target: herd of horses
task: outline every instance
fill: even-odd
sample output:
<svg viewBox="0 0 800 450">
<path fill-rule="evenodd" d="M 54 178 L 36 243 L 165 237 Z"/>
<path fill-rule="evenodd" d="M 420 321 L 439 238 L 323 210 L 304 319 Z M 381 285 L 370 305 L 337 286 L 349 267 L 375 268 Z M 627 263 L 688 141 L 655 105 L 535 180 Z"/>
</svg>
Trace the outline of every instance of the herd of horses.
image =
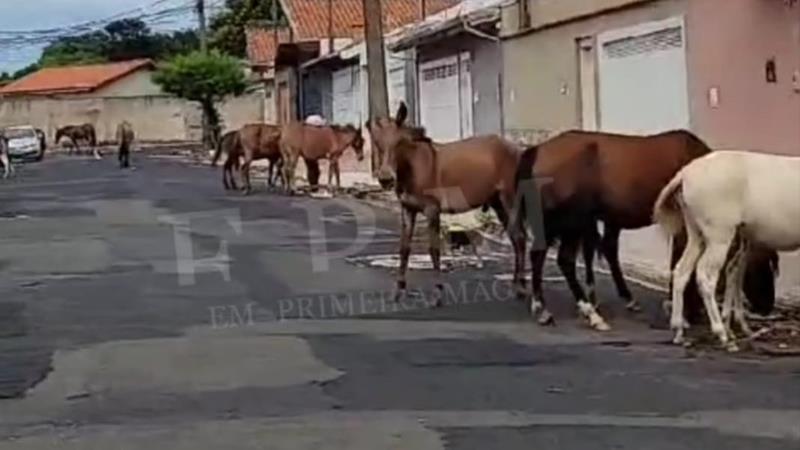
<svg viewBox="0 0 800 450">
<path fill-rule="evenodd" d="M 744 152 L 716 152 L 689 131 L 675 131 L 649 136 L 632 136 L 571 130 L 521 152 L 499 136 L 477 137 L 450 143 L 434 143 L 422 129 L 406 125 L 408 110 L 402 104 L 395 117 L 372 118 L 367 124 L 378 164 L 377 177 L 384 188 L 394 188 L 401 206 L 400 268 L 397 281 L 397 298 L 405 294 L 410 245 L 418 213 L 428 219 L 430 256 L 436 273 L 441 273 L 440 213 L 463 213 L 478 208 L 492 208 L 506 229 L 515 253 L 514 284 L 518 298 L 527 302 L 530 313 L 542 324 L 553 324 L 542 287 L 543 268 L 549 248 L 558 243 L 557 262 L 578 305 L 578 310 L 593 329 L 603 331 L 611 328 L 598 311 L 594 287 L 593 260 L 597 251 L 608 261 L 619 295 L 632 311 L 640 308 L 627 286 L 618 260 L 620 232 L 660 223 L 672 238 L 671 266 L 673 270 L 671 327 L 676 331 L 675 342 L 682 342 L 688 322 L 700 319 L 698 310 L 685 315 L 684 304 L 699 307 L 701 296 L 712 330 L 724 346 L 733 351 L 736 347 L 731 320 L 735 318 L 743 334 L 751 334 L 745 319 L 745 298 L 756 313 L 769 313 L 774 307 L 779 252 L 800 249 L 800 159 Z M 586 271 L 586 290 L 576 275 L 577 255 L 582 248 Z M 524 274 L 525 256 L 529 239 L 532 291 L 528 292 Z M 443 287 L 440 279 L 436 282 L 437 304 L 441 302 Z M 722 313 L 718 312 L 718 298 L 724 299 Z"/>
<path fill-rule="evenodd" d="M 216 166 L 222 154 L 228 154 L 223 167 L 223 184 L 226 189 L 237 189 L 234 173 L 238 169 L 244 184 L 242 192 L 249 194 L 252 190 L 250 171 L 252 163 L 257 160 L 267 160 L 269 164 L 267 177 L 269 186 L 274 186 L 279 180 L 287 191 L 291 192 L 295 183 L 295 175 L 298 162 L 302 158 L 307 165 L 309 182 L 316 185 L 319 175 L 319 160 L 328 160 L 328 186 L 333 190 L 333 179 L 336 179 L 336 189 L 341 187 L 339 161 L 346 149 L 353 149 L 359 161 L 364 159 L 362 130 L 350 125 L 342 126 L 308 122 L 290 122 L 282 126 L 266 124 L 248 124 L 238 130 L 228 132 L 220 138 L 211 165 Z"/>
<path fill-rule="evenodd" d="M 775 284 L 779 262 L 778 252 L 800 249 L 800 158 L 746 152 L 714 151 L 696 135 L 682 129 L 645 137 L 572 130 L 524 150 L 495 134 L 446 143 L 433 142 L 423 128 L 407 125 L 408 108 L 402 103 L 394 117 L 371 118 L 364 126 L 372 142 L 374 172 L 384 190 L 394 189 L 401 207 L 400 265 L 396 282 L 396 301 L 406 295 L 408 266 L 417 215 L 424 216 L 428 225 L 429 251 L 436 278 L 434 305 L 441 306 L 444 288 L 441 278 L 441 215 L 491 208 L 505 229 L 514 251 L 513 287 L 518 300 L 526 302 L 528 311 L 542 325 L 554 325 L 543 288 L 543 268 L 550 248 L 557 244 L 557 263 L 575 300 L 580 314 L 594 330 L 606 331 L 612 328 L 598 310 L 593 264 L 596 254 L 607 260 L 618 294 L 632 312 L 641 309 L 627 285 L 619 260 L 620 232 L 660 224 L 671 238 L 671 323 L 677 343 L 683 342 L 687 324 L 701 321 L 704 308 L 712 331 L 726 349 L 736 350 L 735 324 L 746 337 L 753 333 L 747 323 L 746 307 L 757 314 L 769 314 L 775 306 Z M 362 128 L 297 121 L 283 125 L 251 124 L 221 136 L 211 163 L 215 167 L 223 153 L 228 155 L 223 167 L 224 189 L 237 189 L 235 171 L 241 174 L 244 194 L 252 191 L 250 168 L 255 160 L 268 160 L 268 184 L 280 183 L 291 194 L 298 160 L 305 160 L 311 185 L 318 183 L 320 160 L 328 160 L 328 186 L 340 188 L 339 159 L 351 148 L 360 162 L 364 157 Z M 77 151 L 84 142 L 98 158 L 96 132 L 90 124 L 60 128 L 55 142 L 67 137 Z M 122 122 L 117 129 L 120 167 L 129 167 L 130 148 L 135 136 L 130 123 Z M 578 279 L 576 264 L 580 252 L 585 264 L 585 285 Z M 526 255 L 531 263 L 531 290 L 525 278 Z"/>
<path fill-rule="evenodd" d="M 800 184 L 800 159 L 750 153 L 716 152 L 689 131 L 674 131 L 648 136 L 634 136 L 572 130 L 524 150 L 496 135 L 481 136 L 448 143 L 432 142 L 424 128 L 407 125 L 408 108 L 402 103 L 394 117 L 373 118 L 364 125 L 372 143 L 375 174 L 384 190 L 394 189 L 401 206 L 400 263 L 394 299 L 399 300 L 408 292 L 407 273 L 416 220 L 421 213 L 427 222 L 430 256 L 435 274 L 441 276 L 441 214 L 463 213 L 480 208 L 494 211 L 507 233 L 514 251 L 514 291 L 540 325 L 554 325 L 543 290 L 543 268 L 550 248 L 558 243 L 557 262 L 577 303 L 578 310 L 593 330 L 604 331 L 612 328 L 598 310 L 594 276 L 594 256 L 601 255 L 607 262 L 619 295 L 631 312 L 642 309 L 627 285 L 619 259 L 620 233 L 660 223 L 672 238 L 670 266 L 673 270 L 670 301 L 676 342 L 682 342 L 689 322 L 701 322 L 703 305 L 713 332 L 728 349 L 736 347 L 731 321 L 735 319 L 742 333 L 750 334 L 744 307 L 757 314 L 768 315 L 774 308 L 779 259 L 777 252 L 800 248 Z M 301 158 L 307 163 L 310 183 L 317 183 L 320 159 L 329 160 L 329 187 L 338 175 L 338 160 L 349 147 L 363 160 L 362 130 L 354 127 L 319 124 L 306 121 L 283 125 L 253 124 L 223 135 L 212 160 L 214 167 L 224 152 L 227 156 L 222 173 L 225 189 L 237 189 L 234 172 L 240 171 L 246 193 L 252 192 L 249 171 L 253 160 L 269 160 L 268 184 L 280 183 L 291 193 L 297 161 Z M 579 281 L 576 268 L 579 251 L 585 263 L 585 286 Z M 437 279 L 433 297 L 436 307 L 442 304 L 444 285 Z M 530 241 L 531 289 L 527 287 L 525 268 Z M 722 294 L 722 312 L 717 308 Z"/>
<path fill-rule="evenodd" d="M 68 148 L 68 155 L 81 154 L 81 145 L 88 148 L 96 159 L 101 159 L 95 127 L 91 124 L 86 123 L 78 125 L 68 125 L 57 129 L 55 134 L 54 141 L 57 145 L 60 144 Z M 117 125 L 115 137 L 118 148 L 118 160 L 121 168 L 130 168 L 130 154 L 135 137 L 132 125 L 127 121 L 123 121 Z M 14 171 L 8 152 L 8 143 L 4 136 L 0 133 L 0 163 L 4 168 L 4 178 L 8 177 Z M 45 132 L 39 128 L 35 129 L 42 149 L 42 158 L 47 147 L 47 141 Z"/>
</svg>

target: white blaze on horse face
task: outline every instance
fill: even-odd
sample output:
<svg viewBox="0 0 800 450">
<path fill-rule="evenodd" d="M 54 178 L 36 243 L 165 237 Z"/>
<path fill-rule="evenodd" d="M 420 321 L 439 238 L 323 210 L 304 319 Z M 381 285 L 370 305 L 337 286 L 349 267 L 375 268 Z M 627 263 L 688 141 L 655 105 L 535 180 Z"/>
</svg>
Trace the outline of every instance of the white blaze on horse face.
<svg viewBox="0 0 800 450">
<path fill-rule="evenodd" d="M 330 270 L 330 260 L 341 260 L 362 253 L 373 240 L 376 232 L 376 220 L 375 213 L 368 206 L 353 202 L 348 202 L 334 197 L 323 202 L 308 201 L 292 203 L 292 208 L 305 209 L 309 225 L 309 240 L 311 253 L 312 271 L 316 273 L 323 272 Z M 341 221 L 347 211 L 355 222 L 356 238 L 350 245 L 335 251 L 329 250 L 326 228 L 326 222 Z M 325 217 L 324 208 L 336 205 L 345 211 L 338 214 L 336 218 Z"/>
</svg>

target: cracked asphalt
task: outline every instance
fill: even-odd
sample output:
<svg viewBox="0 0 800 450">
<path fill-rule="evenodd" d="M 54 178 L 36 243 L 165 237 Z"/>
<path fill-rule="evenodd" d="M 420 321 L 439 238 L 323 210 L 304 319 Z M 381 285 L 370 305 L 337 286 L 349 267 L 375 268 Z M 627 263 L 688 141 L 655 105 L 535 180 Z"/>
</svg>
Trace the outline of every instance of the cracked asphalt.
<svg viewBox="0 0 800 450">
<path fill-rule="evenodd" d="M 668 344 L 658 306 L 664 295 L 639 286 L 634 291 L 647 308 L 635 317 L 624 311 L 608 278 L 601 278 L 598 293 L 615 331 L 601 335 L 588 330 L 576 319 L 571 298 L 554 267 L 548 267 L 547 295 L 559 321 L 556 328 L 541 328 L 526 317 L 523 305 L 512 300 L 506 278 L 511 260 L 490 260 L 483 269 L 463 267 L 445 274 L 447 306 L 433 311 L 426 301 L 435 280 L 428 271 L 412 271 L 409 281 L 416 292 L 398 305 L 391 301 L 392 270 L 353 262 L 396 253 L 400 220 L 395 214 L 346 199 L 324 200 L 282 196 L 262 188 L 250 198 L 222 191 L 220 172 L 161 155 L 135 154 L 135 170 L 119 171 L 110 157 L 98 162 L 86 158 L 55 156 L 43 163 L 20 166 L 15 178 L 0 182 L 0 450 L 11 449 L 423 449 L 731 449 L 797 449 L 800 445 L 800 360 L 733 356 L 715 352 L 691 353 Z"/>
</svg>

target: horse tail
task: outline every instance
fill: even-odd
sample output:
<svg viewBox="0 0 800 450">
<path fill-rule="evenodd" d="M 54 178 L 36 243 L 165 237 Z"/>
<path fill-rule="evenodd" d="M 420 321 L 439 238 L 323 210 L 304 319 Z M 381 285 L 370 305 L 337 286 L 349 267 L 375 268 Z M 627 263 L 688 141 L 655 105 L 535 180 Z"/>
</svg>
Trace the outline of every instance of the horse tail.
<svg viewBox="0 0 800 450">
<path fill-rule="evenodd" d="M 533 146 L 526 149 L 522 154 L 519 159 L 515 176 L 515 189 L 516 193 L 515 206 L 516 212 L 513 213 L 514 226 L 524 226 L 526 214 L 525 207 L 525 201 L 524 197 L 525 191 L 522 185 L 529 182 L 533 177 L 534 166 L 538 157 L 539 146 Z"/>
<path fill-rule="evenodd" d="M 223 136 L 222 138 L 218 139 L 216 145 L 215 152 L 212 159 L 211 164 L 212 167 L 216 167 L 218 163 L 218 161 L 222 154 L 223 150 L 223 146 L 227 136 Z"/>
<path fill-rule="evenodd" d="M 682 214 L 682 208 L 678 199 L 681 192 L 684 174 L 682 169 L 675 176 L 666 186 L 661 192 L 654 206 L 653 217 L 654 222 L 659 224 L 670 236 L 675 236 L 683 230 L 684 226 L 684 222 Z"/>
</svg>

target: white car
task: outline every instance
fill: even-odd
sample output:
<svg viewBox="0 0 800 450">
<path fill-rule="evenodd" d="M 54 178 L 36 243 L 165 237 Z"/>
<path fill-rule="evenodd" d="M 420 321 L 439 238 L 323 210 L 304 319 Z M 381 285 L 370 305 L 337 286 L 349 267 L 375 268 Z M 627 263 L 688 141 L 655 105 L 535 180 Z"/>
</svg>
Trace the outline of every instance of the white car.
<svg viewBox="0 0 800 450">
<path fill-rule="evenodd" d="M 15 159 L 31 159 L 40 160 L 44 157 L 45 147 L 43 137 L 41 133 L 32 126 L 18 126 L 14 127 L 8 127 L 0 131 L 7 141 L 8 145 L 8 156 Z"/>
</svg>

